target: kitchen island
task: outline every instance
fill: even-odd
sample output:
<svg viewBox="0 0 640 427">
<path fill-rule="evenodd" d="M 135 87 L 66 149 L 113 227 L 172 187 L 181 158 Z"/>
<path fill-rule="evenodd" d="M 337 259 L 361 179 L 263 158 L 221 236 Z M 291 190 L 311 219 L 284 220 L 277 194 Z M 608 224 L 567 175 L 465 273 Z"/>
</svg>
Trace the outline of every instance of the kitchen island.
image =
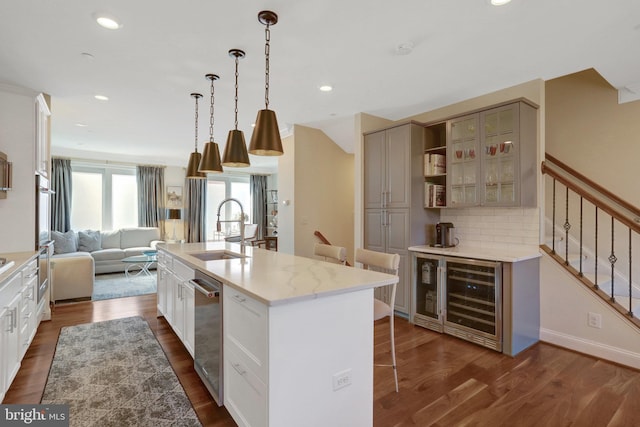
<svg viewBox="0 0 640 427">
<path fill-rule="evenodd" d="M 159 246 L 159 261 L 187 266 L 223 283 L 223 373 L 223 402 L 238 425 L 263 426 L 371 426 L 373 422 L 373 288 L 398 282 L 396 276 L 255 248 L 246 248 L 246 257 L 234 257 L 242 251 L 237 243 L 210 242 L 193 244 L 168 244 Z M 212 258 L 232 258 L 206 260 Z"/>
</svg>

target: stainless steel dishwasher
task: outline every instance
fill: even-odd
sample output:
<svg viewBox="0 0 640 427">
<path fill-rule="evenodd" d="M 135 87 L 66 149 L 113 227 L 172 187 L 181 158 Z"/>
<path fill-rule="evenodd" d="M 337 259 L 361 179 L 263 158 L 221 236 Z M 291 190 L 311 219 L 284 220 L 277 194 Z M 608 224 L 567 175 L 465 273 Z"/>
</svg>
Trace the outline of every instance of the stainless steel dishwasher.
<svg viewBox="0 0 640 427">
<path fill-rule="evenodd" d="M 194 279 L 190 281 L 195 289 L 195 321 L 194 368 L 219 407 L 223 404 L 223 366 L 222 305 L 222 283 L 196 270 Z"/>
</svg>

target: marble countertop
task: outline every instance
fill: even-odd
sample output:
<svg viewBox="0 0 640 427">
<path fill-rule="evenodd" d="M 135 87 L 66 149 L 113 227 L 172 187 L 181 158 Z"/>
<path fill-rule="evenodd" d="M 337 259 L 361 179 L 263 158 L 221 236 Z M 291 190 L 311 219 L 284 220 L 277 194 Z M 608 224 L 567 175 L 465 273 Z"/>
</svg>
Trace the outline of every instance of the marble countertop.
<svg viewBox="0 0 640 427">
<path fill-rule="evenodd" d="M 18 271 L 24 267 L 27 263 L 37 256 L 38 252 L 36 251 L 29 251 L 25 252 L 5 253 L 0 253 L 0 257 L 6 258 L 8 264 L 13 261 L 13 265 L 0 273 L 0 283 L 12 276 L 14 272 Z"/>
<path fill-rule="evenodd" d="M 505 262 L 517 262 L 540 257 L 540 250 L 538 246 L 516 246 L 510 245 L 503 248 L 485 248 L 481 247 L 460 245 L 455 247 L 447 248 L 441 248 L 422 245 L 409 247 L 409 251 L 448 256 L 460 257 Z"/>
<path fill-rule="evenodd" d="M 236 243 L 220 242 L 164 244 L 158 245 L 158 249 L 166 251 L 186 264 L 211 276 L 230 286 L 235 288 L 268 305 L 278 305 L 350 292 L 392 284 L 398 282 L 398 276 L 334 264 L 329 262 L 246 246 L 246 258 L 240 258 L 209 261 L 203 261 L 191 255 L 199 252 L 224 250 L 235 253 L 240 253 L 240 245 Z"/>
</svg>

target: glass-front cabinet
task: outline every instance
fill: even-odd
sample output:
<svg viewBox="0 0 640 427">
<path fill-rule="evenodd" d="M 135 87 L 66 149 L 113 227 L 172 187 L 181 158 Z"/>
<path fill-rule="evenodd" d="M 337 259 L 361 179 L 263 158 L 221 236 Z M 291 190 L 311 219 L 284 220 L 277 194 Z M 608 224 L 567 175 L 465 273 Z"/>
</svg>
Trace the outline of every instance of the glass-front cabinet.
<svg viewBox="0 0 640 427">
<path fill-rule="evenodd" d="M 483 184 L 481 197 L 484 205 L 514 206 L 519 199 L 519 185 L 515 177 L 519 177 L 519 110 L 516 105 L 508 105 L 481 113 L 482 142 Z"/>
<path fill-rule="evenodd" d="M 480 169 L 479 136 L 479 114 L 470 115 L 450 120 L 449 127 L 448 159 L 450 159 L 449 185 L 450 191 L 447 192 L 447 206 L 452 207 L 472 206 L 477 205 L 479 200 L 477 183 Z"/>
<path fill-rule="evenodd" d="M 447 207 L 492 206 L 535 206 L 537 193 L 536 169 L 537 155 L 537 111 L 535 107 L 523 101 L 519 101 L 448 120 L 447 145 L 447 174 L 446 179 Z"/>
</svg>

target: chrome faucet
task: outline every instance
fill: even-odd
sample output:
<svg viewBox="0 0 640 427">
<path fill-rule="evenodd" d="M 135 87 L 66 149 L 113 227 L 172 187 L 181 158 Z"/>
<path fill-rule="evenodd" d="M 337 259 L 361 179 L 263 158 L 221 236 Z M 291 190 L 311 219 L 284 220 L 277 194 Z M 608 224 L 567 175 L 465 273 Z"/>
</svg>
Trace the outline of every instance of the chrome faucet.
<svg viewBox="0 0 640 427">
<path fill-rule="evenodd" d="M 221 222 L 238 222 L 240 229 L 240 239 L 241 251 L 244 255 L 245 249 L 245 237 L 244 230 L 245 232 L 244 221 L 244 212 L 243 207 L 240 201 L 234 198 L 227 198 L 222 201 L 218 206 L 216 228 L 217 232 L 221 232 Z M 220 220 L 220 213 L 222 206 L 226 203 L 231 201 L 235 202 L 239 205 L 240 209 L 240 220 Z"/>
</svg>

